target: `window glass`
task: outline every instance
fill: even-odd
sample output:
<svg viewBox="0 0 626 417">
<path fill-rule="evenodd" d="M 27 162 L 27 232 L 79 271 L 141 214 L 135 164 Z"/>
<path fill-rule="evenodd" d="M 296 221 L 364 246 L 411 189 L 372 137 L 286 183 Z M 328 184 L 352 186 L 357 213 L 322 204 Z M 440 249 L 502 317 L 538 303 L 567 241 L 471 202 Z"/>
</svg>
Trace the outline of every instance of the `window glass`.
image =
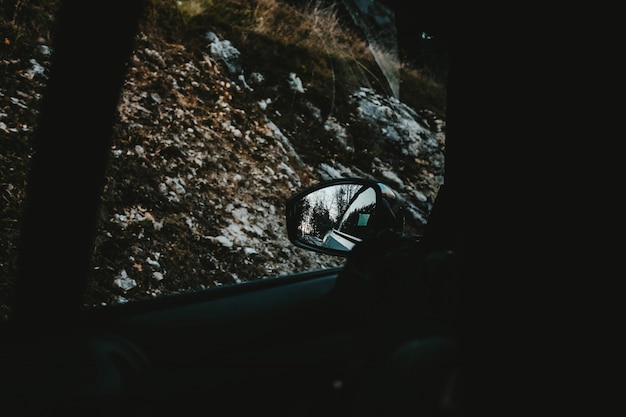
<svg viewBox="0 0 626 417">
<path fill-rule="evenodd" d="M 343 177 L 374 178 L 391 186 L 408 201 L 407 232 L 420 235 L 443 179 L 445 138 L 445 68 L 439 57 L 430 60 L 436 39 L 420 37 L 420 54 L 406 54 L 395 41 L 394 13 L 377 1 L 181 0 L 151 0 L 140 26 L 117 111 L 93 254 L 91 275 L 87 277 L 85 308 L 108 305 L 342 265 L 345 259 L 297 248 L 287 240 L 284 203 L 293 193 L 321 181 Z M 3 240 L 0 244 L 0 308 L 4 319 L 8 313 L 6 290 L 15 276 L 16 239 L 19 234 L 19 216 L 37 106 L 46 79 L 55 1 L 41 2 L 39 7 L 28 4 L 4 5 L 0 21 L 6 34 L 0 60 L 0 150 Z M 354 227 L 367 220 L 362 216 L 355 219 Z"/>
<path fill-rule="evenodd" d="M 351 203 L 344 214 L 339 225 L 339 229 L 340 231 L 359 238 L 363 238 L 365 233 L 366 228 L 369 223 L 370 215 L 376 210 L 376 193 L 374 189 L 368 186 L 363 192 L 359 194 Z"/>
</svg>

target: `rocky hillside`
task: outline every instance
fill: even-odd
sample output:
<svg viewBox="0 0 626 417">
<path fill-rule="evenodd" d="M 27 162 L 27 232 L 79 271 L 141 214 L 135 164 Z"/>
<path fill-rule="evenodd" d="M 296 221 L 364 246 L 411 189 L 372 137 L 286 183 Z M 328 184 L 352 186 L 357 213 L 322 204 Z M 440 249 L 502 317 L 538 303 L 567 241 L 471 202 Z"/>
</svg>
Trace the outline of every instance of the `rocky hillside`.
<svg viewBox="0 0 626 417">
<path fill-rule="evenodd" d="M 432 98 L 445 88 L 422 78 L 405 89 L 411 93 L 410 103 L 391 96 L 380 80 L 374 59 L 365 55 L 357 60 L 327 53 L 323 60 L 285 42 L 277 42 L 258 21 L 272 10 L 306 19 L 307 13 L 273 0 L 244 3 L 256 4 L 244 35 L 241 28 L 229 26 L 208 11 L 188 18 L 173 6 L 152 11 L 140 29 L 119 106 L 93 259 L 93 274 L 89 280 L 87 305 L 96 306 L 340 265 L 344 260 L 295 248 L 287 239 L 284 218 L 284 202 L 294 192 L 325 179 L 352 176 L 374 178 L 387 182 L 410 202 L 409 232 L 419 235 L 442 180 L 445 133 L 445 106 Z M 0 291 L 9 290 L 14 273 L 19 217 L 38 106 L 53 51 L 51 34 L 20 41 L 6 20 L 5 46 L 0 61 L 0 183 L 3 240 L 0 245 Z M 332 78 L 317 68 L 321 65 L 332 69 Z M 29 13 L 44 13 L 31 7 Z M 177 22 L 171 28 L 163 22 Z M 234 0 L 225 4 L 244 4 Z"/>
</svg>

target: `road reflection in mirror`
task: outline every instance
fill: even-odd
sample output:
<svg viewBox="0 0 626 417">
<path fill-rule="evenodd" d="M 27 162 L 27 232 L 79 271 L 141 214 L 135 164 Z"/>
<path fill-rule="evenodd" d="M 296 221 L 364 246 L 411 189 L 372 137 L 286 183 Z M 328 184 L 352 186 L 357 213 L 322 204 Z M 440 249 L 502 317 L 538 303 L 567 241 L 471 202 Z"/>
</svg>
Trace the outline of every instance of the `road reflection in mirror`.
<svg viewBox="0 0 626 417">
<path fill-rule="evenodd" d="M 370 221 L 375 214 L 377 197 L 375 189 L 370 186 L 359 184 L 338 184 L 317 190 L 305 196 L 297 204 L 298 220 L 298 238 L 303 242 L 316 247 L 331 249 L 348 252 L 371 232 Z"/>
</svg>

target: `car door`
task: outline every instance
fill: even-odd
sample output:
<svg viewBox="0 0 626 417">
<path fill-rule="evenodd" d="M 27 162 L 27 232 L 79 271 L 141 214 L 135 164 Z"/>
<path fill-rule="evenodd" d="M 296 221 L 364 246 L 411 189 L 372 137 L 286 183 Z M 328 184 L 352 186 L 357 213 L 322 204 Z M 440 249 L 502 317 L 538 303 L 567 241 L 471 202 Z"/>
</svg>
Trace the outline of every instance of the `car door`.
<svg viewBox="0 0 626 417">
<path fill-rule="evenodd" d="M 170 293 L 155 297 L 86 308 L 85 299 L 93 275 L 92 260 L 108 163 L 111 157 L 111 137 L 139 22 L 147 2 L 111 1 L 92 8 L 77 1 L 61 1 L 52 62 L 35 137 L 23 215 L 12 317 L 1 324 L 2 406 L 18 415 L 39 415 L 57 411 L 89 415 L 165 415 L 203 412 L 270 413 L 277 415 L 361 415 L 366 411 L 382 415 L 404 412 L 454 412 L 453 402 L 443 398 L 452 395 L 458 360 L 452 321 L 426 308 L 430 299 L 419 299 L 419 294 L 435 294 L 428 282 L 446 283 L 436 291 L 452 303 L 458 286 L 457 225 L 454 214 L 454 183 L 438 193 L 427 228 L 420 240 L 397 235 L 373 239 L 331 267 L 309 269 L 228 285 Z M 151 221 L 144 211 L 142 221 Z"/>
</svg>

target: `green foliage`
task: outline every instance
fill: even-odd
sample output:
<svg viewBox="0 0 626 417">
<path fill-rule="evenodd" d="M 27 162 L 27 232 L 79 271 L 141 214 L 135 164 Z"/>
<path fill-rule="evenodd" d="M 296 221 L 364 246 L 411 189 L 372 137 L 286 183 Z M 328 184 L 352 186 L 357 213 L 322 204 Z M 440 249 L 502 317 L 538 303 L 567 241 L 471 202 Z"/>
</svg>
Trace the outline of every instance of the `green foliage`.
<svg viewBox="0 0 626 417">
<path fill-rule="evenodd" d="M 445 86 L 430 78 L 422 74 L 420 70 L 406 66 L 401 68 L 401 79 L 400 100 L 404 103 L 417 110 L 424 109 L 428 109 L 434 112 L 440 117 L 445 119 L 446 111 L 446 90 Z"/>
<path fill-rule="evenodd" d="M 173 43 L 180 42 L 181 37 L 186 25 L 184 14 L 178 8 L 175 1 L 169 0 L 147 0 L 144 12 L 144 19 L 141 26 L 141 30 L 144 34 L 149 35 L 162 37 L 165 41 Z"/>
<path fill-rule="evenodd" d="M 214 0 L 181 0 L 176 3 L 177 7 L 183 17 L 184 21 L 187 22 L 191 19 L 206 12 L 206 10 L 214 5 Z"/>
</svg>

